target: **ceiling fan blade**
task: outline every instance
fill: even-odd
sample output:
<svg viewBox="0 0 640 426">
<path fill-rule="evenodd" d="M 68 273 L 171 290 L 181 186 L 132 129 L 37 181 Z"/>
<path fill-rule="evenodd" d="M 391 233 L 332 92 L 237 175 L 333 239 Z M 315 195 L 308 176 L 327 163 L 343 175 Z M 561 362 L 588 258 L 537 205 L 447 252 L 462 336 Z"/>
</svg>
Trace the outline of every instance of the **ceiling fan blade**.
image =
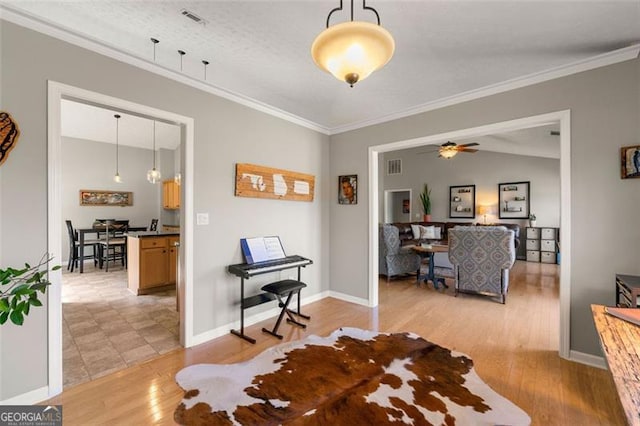
<svg viewBox="0 0 640 426">
<path fill-rule="evenodd" d="M 457 150 L 460 152 L 466 152 L 473 153 L 478 152 L 478 149 L 470 149 L 466 148 L 462 148 Z"/>
<path fill-rule="evenodd" d="M 459 145 L 459 147 L 466 147 L 477 146 L 480 144 L 478 143 L 472 142 L 474 143 L 470 143 Z"/>
</svg>

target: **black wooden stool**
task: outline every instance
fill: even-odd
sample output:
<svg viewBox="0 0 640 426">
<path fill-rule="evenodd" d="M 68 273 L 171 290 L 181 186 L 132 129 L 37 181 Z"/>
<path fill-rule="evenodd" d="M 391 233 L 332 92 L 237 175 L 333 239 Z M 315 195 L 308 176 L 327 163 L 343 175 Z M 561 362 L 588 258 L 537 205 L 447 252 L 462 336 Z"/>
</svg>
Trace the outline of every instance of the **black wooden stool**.
<svg viewBox="0 0 640 426">
<path fill-rule="evenodd" d="M 264 291 L 275 295 L 282 310 L 272 331 L 262 327 L 262 331 L 270 334 L 282 340 L 282 335 L 276 334 L 285 313 L 288 315 L 287 322 L 292 323 L 306 329 L 306 325 L 295 320 L 292 315 L 293 314 L 306 319 L 310 319 L 310 316 L 304 315 L 300 313 L 300 292 L 302 288 L 306 287 L 306 283 L 294 280 L 288 279 L 268 284 L 260 288 Z M 298 295 L 297 305 L 298 303 L 297 312 L 287 308 L 294 294 Z M 282 297 L 287 296 L 285 303 L 282 301 Z"/>
</svg>

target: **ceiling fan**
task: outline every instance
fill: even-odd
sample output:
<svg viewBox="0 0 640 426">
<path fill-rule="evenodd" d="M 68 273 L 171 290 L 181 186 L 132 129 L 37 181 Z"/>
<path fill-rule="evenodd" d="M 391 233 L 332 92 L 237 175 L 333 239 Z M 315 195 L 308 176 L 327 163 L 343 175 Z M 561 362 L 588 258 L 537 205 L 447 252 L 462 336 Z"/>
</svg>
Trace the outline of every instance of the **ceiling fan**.
<svg viewBox="0 0 640 426">
<path fill-rule="evenodd" d="M 465 152 L 474 153 L 479 150 L 470 148 L 470 147 L 474 146 L 478 146 L 479 144 L 474 142 L 460 145 L 450 141 L 447 141 L 438 148 L 439 157 L 449 159 L 455 156 L 459 152 Z M 434 151 L 426 151 L 429 152 L 436 152 Z"/>
</svg>

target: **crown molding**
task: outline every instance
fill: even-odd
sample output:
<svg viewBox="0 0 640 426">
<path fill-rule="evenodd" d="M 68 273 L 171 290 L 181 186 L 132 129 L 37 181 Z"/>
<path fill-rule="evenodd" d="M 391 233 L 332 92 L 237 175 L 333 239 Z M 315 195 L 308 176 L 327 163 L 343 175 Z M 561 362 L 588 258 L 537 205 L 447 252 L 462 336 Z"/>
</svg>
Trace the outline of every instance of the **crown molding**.
<svg viewBox="0 0 640 426">
<path fill-rule="evenodd" d="M 138 57 L 130 53 L 111 46 L 91 37 L 80 34 L 6 5 L 0 3 L 0 18 L 13 23 L 92 51 L 198 89 L 318 132 L 330 136 L 407 117 L 445 107 L 532 85 L 570 75 L 638 58 L 640 53 L 640 44 L 610 52 L 562 66 L 524 76 L 436 100 L 383 116 L 335 127 L 327 127 L 262 102 L 181 73 L 172 69 Z"/>
<path fill-rule="evenodd" d="M 330 135 L 334 135 L 419 114 L 453 105 L 528 86 L 574 74 L 638 58 L 640 53 L 640 44 L 631 46 L 586 59 L 574 62 L 570 64 L 531 74 L 458 94 L 413 107 L 391 114 L 342 126 L 331 128 Z"/>
<path fill-rule="evenodd" d="M 16 10 L 5 4 L 0 4 L 0 20 L 4 20 L 94 52 L 127 64 L 181 83 L 226 99 L 242 105 L 326 135 L 330 135 L 330 130 L 326 127 L 288 112 L 251 98 L 220 87 L 134 55 L 126 51 L 114 47 L 89 36 L 82 35 L 74 31 L 60 26 L 50 21 L 45 20 L 22 11 Z"/>
</svg>

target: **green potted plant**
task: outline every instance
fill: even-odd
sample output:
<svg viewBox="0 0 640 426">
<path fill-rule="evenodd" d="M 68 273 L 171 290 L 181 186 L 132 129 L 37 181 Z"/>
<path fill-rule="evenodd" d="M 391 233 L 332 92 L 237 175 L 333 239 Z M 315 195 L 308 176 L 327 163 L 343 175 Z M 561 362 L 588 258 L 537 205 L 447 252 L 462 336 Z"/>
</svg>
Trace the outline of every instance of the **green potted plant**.
<svg viewBox="0 0 640 426">
<path fill-rule="evenodd" d="M 426 223 L 431 221 L 431 201 L 430 199 L 431 189 L 429 188 L 427 183 L 425 183 L 423 191 L 420 195 L 420 199 L 423 207 L 424 215 L 423 219 Z"/>
<path fill-rule="evenodd" d="M 38 292 L 44 295 L 47 287 L 52 283 L 48 280 L 48 265 L 52 258 L 45 254 L 34 267 L 25 262 L 24 268 L 18 269 L 11 267 L 4 269 L 0 269 L 0 325 L 5 324 L 9 318 L 15 325 L 22 325 L 24 321 L 24 316 L 28 315 L 31 306 L 42 306 Z M 60 269 L 59 265 L 50 269 L 53 271 Z"/>
<path fill-rule="evenodd" d="M 532 213 L 529 216 L 530 227 L 535 227 L 536 225 L 536 215 Z"/>
</svg>

